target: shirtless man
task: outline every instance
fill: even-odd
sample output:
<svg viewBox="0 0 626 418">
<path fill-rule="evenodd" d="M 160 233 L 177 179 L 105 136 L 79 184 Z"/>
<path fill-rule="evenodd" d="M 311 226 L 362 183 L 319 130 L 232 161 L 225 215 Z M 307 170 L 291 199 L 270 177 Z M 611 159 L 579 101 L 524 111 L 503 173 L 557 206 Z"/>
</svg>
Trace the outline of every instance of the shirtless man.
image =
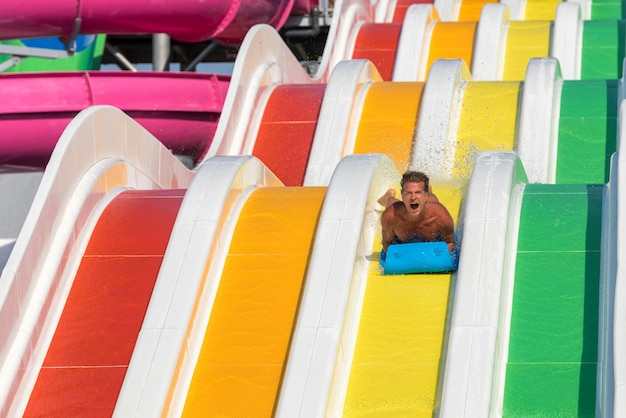
<svg viewBox="0 0 626 418">
<path fill-rule="evenodd" d="M 451 253 L 455 248 L 454 221 L 447 209 L 440 203 L 435 195 L 429 192 L 429 177 L 423 173 L 414 171 L 406 171 L 401 180 L 401 191 L 402 197 L 401 201 L 395 198 L 395 190 L 391 189 L 378 201 L 386 207 L 381 217 L 383 250 L 386 252 L 389 245 L 393 243 L 402 243 L 426 241 L 445 241 Z"/>
</svg>

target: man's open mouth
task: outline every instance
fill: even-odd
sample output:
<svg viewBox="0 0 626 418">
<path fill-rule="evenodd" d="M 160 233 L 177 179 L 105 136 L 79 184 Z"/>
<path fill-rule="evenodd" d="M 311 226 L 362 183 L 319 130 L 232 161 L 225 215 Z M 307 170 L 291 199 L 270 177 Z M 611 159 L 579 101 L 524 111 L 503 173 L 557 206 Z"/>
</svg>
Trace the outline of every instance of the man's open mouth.
<svg viewBox="0 0 626 418">
<path fill-rule="evenodd" d="M 416 209 L 420 206 L 419 205 L 418 203 L 414 203 L 410 204 L 411 208 L 415 210 Z"/>
</svg>

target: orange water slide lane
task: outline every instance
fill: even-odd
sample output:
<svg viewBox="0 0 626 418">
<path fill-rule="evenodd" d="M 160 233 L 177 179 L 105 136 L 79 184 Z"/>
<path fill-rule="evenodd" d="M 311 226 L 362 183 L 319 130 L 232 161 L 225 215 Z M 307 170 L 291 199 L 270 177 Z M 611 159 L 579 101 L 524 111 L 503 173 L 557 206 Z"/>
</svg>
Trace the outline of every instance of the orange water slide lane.
<svg viewBox="0 0 626 418">
<path fill-rule="evenodd" d="M 279 389 L 307 267 L 326 187 L 267 187 L 254 190 L 245 203 L 237 221 L 212 311 L 184 405 L 183 417 L 223 416 L 271 417 Z"/>
<path fill-rule="evenodd" d="M 398 171 L 403 172 L 408 166 L 418 115 L 419 105 L 425 83 L 419 82 L 381 82 L 371 84 L 363 104 L 353 154 L 380 153 L 388 155 L 394 163 Z"/>
<path fill-rule="evenodd" d="M 432 417 L 437 404 L 437 393 L 446 331 L 446 322 L 449 310 L 451 278 L 450 274 L 385 276 L 380 273 L 379 257 L 372 257 L 343 413 L 344 417 L 371 416 L 417 416 Z M 457 221 L 474 159 L 479 152 L 494 149 L 511 150 L 514 146 L 520 82 L 469 82 L 465 89 L 459 116 L 456 147 L 451 180 L 439 180 L 433 185 L 439 198 Z M 379 112 L 393 116 L 407 105 L 401 102 L 376 107 L 377 101 L 366 99 L 363 115 Z M 357 148 L 366 153 L 369 140 L 363 129 L 357 138 Z M 381 253 L 380 230 L 377 226 L 377 234 L 372 252 L 375 256 Z M 392 147 L 393 137 L 382 140 Z M 381 83 L 380 88 L 384 90 L 389 83 Z M 402 164 L 395 160 L 397 166 Z"/>
<path fill-rule="evenodd" d="M 463 59 L 469 68 L 471 68 L 475 33 L 477 26 L 477 22 L 437 22 L 434 27 L 430 47 L 427 64 L 427 68 L 430 69 L 433 63 L 439 59 Z"/>
<path fill-rule="evenodd" d="M 259 128 L 252 154 L 258 158 L 287 186 L 299 186 L 303 184 L 307 164 L 312 145 L 326 84 L 286 84 L 277 86 L 272 92 L 266 105 Z"/>
<path fill-rule="evenodd" d="M 459 12 L 458 21 L 473 22 L 478 22 L 480 18 L 484 5 L 488 3 L 498 3 L 500 0 L 463 0 L 461 3 Z"/>
<path fill-rule="evenodd" d="M 24 417 L 111 417 L 153 289 L 174 222 L 184 196 L 185 190 L 166 190 L 162 191 L 125 191 L 112 200 L 98 220 L 81 261 L 25 412 Z"/>
</svg>

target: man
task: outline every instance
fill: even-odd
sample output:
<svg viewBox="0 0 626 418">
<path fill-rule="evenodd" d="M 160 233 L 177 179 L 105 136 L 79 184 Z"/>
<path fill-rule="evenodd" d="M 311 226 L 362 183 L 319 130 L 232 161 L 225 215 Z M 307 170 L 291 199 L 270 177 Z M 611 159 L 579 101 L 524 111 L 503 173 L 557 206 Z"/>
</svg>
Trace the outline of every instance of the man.
<svg viewBox="0 0 626 418">
<path fill-rule="evenodd" d="M 442 241 L 446 242 L 451 253 L 454 251 L 455 244 L 454 227 L 454 220 L 446 208 L 440 203 L 435 195 L 429 192 L 429 179 L 427 175 L 421 172 L 413 171 L 407 171 L 401 178 L 401 201 L 395 198 L 395 190 L 390 189 L 378 201 L 386 207 L 381 217 L 383 249 L 386 255 L 388 246 L 393 243 L 403 243 L 427 241 Z"/>
</svg>

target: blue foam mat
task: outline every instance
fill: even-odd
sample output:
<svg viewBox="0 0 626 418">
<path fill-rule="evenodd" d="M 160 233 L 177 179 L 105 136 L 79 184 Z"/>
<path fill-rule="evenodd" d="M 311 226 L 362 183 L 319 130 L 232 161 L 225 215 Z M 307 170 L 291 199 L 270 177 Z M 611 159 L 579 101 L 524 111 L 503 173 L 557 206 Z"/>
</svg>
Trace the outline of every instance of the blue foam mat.
<svg viewBox="0 0 626 418">
<path fill-rule="evenodd" d="M 447 243 L 440 241 L 434 242 L 420 242 L 397 244 L 390 244 L 386 253 L 382 252 L 380 262 L 384 274 L 438 273 L 443 272 L 456 271 L 458 264 L 458 243 L 453 254 L 448 249 Z"/>
</svg>

